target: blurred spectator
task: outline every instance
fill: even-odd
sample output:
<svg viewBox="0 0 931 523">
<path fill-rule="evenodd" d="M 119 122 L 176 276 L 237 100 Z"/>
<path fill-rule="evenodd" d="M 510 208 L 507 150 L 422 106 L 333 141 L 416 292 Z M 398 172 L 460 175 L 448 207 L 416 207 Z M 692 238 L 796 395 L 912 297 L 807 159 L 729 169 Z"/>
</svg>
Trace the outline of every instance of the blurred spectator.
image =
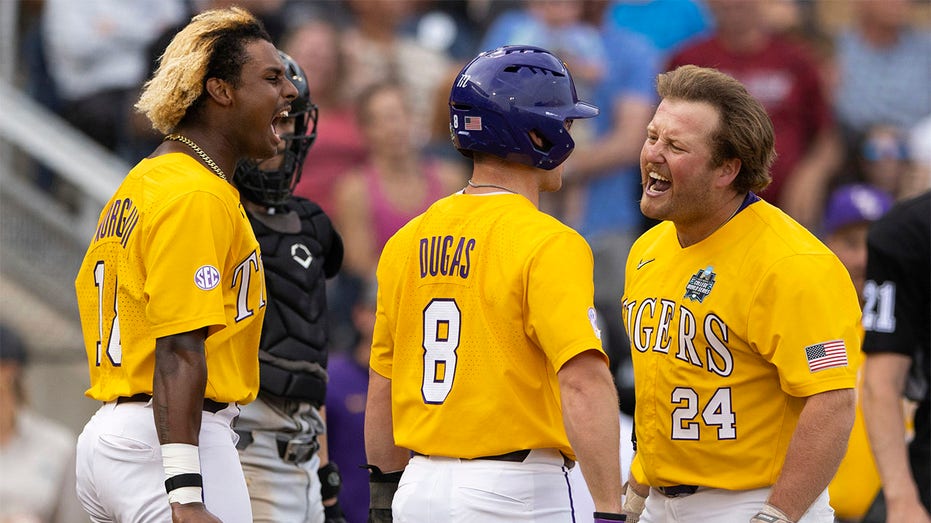
<svg viewBox="0 0 931 523">
<path fill-rule="evenodd" d="M 621 28 L 645 36 L 661 54 L 663 59 L 690 40 L 706 35 L 710 32 L 713 21 L 703 0 L 612 0 L 606 10 L 603 23 L 607 27 Z"/>
<path fill-rule="evenodd" d="M 569 220 L 570 225 L 576 226 L 592 247 L 594 259 L 595 301 L 600 317 L 614 319 L 621 317 L 619 298 L 623 294 L 624 272 L 617 269 L 624 266 L 629 248 L 646 226 L 638 203 L 641 195 L 639 157 L 656 101 L 654 83 L 659 67 L 659 55 L 646 38 L 622 28 L 606 27 L 601 30 L 605 48 L 609 50 L 606 73 L 595 89 L 591 100 L 601 111 L 599 116 L 590 120 L 594 134 L 588 142 L 579 142 L 563 173 L 564 186 L 581 189 L 582 199 L 579 217 Z M 618 321 L 608 321 L 602 344 L 610 358 L 624 412 L 632 415 L 634 407 L 632 373 L 630 369 L 629 339 Z"/>
<path fill-rule="evenodd" d="M 864 133 L 875 124 L 892 124 L 906 131 L 931 114 L 931 30 L 914 28 L 911 13 L 914 2 L 907 0 L 861 0 L 851 3 L 855 15 L 853 25 L 837 36 L 836 50 L 840 76 L 836 98 L 836 110 L 840 122 L 849 133 Z"/>
<path fill-rule="evenodd" d="M 362 287 L 359 298 L 353 301 L 352 321 L 356 337 L 348 352 L 332 354 L 328 367 L 329 379 L 326 407 L 329 445 L 329 458 L 340 467 L 343 483 L 339 499 L 348 523 L 366 523 L 368 514 L 369 484 L 369 472 L 360 466 L 366 463 L 363 433 L 364 425 L 364 414 L 368 384 L 369 361 L 376 308 L 376 286 L 372 282 Z M 366 281 L 374 282 L 374 276 Z"/>
<path fill-rule="evenodd" d="M 893 199 L 889 194 L 875 187 L 863 184 L 851 184 L 839 187 L 831 193 L 827 203 L 823 226 L 823 241 L 838 257 L 850 274 L 862 304 L 867 260 L 867 234 L 870 224 L 881 217 L 892 205 Z M 859 400 L 855 420 L 849 439 L 846 453 L 829 487 L 830 502 L 838 523 L 857 522 L 863 518 L 880 489 L 880 478 L 870 449 L 861 407 Z M 850 364 L 858 370 L 864 361 L 862 351 Z"/>
<path fill-rule="evenodd" d="M 447 55 L 451 58 L 458 61 L 468 60 L 474 55 L 478 37 L 476 25 L 469 17 L 468 0 L 415 0 L 412 15 L 406 18 L 400 29 L 405 36 L 412 37 L 421 45 Z"/>
<path fill-rule="evenodd" d="M 843 155 L 843 143 L 837 130 L 818 65 L 809 49 L 783 35 L 775 33 L 764 15 L 762 0 L 707 0 L 716 23 L 715 32 L 710 36 L 687 45 L 671 57 L 668 69 L 689 64 L 716 68 L 734 77 L 746 85 L 751 94 L 763 103 L 774 125 L 777 157 L 772 169 L 772 183 L 759 195 L 778 206 L 806 227 L 816 228 L 822 212 L 828 185 L 832 176 L 836 174 Z"/>
<path fill-rule="evenodd" d="M 585 18 L 590 15 L 588 6 L 597 3 L 590 0 L 523 0 L 519 5 L 498 15 L 491 23 L 480 44 L 480 50 L 489 50 L 505 45 L 519 44 L 536 46 L 549 50 L 566 62 L 572 74 L 579 99 L 592 100 L 594 88 L 604 79 L 607 69 L 607 50 L 597 26 Z M 540 209 L 568 223 L 578 221 L 581 210 L 581 195 L 577 186 L 567 185 L 563 191 L 540 194 Z M 572 137 L 578 148 L 591 140 L 593 120 L 581 120 L 574 123 Z"/>
<path fill-rule="evenodd" d="M 67 428 L 32 411 L 27 404 L 24 388 L 24 371 L 28 362 L 27 349 L 19 335 L 7 326 L 0 326 L 0 471 L 0 523 L 70 523 L 84 518 L 84 512 L 79 506 L 75 492 L 75 477 L 74 458 L 76 438 Z"/>
<path fill-rule="evenodd" d="M 875 186 L 892 195 L 897 199 L 902 199 L 904 190 L 909 186 L 912 168 L 907 140 L 903 132 L 895 126 L 883 124 L 870 126 L 857 142 L 855 151 L 859 164 L 859 169 L 864 182 Z"/>
<path fill-rule="evenodd" d="M 432 97 L 432 101 L 434 109 L 430 130 L 430 137 L 424 147 L 423 152 L 428 156 L 434 157 L 458 166 L 465 174 L 471 166 L 470 160 L 460 153 L 453 145 L 451 137 L 449 99 L 449 94 L 453 84 L 459 73 L 466 64 L 466 62 L 452 64 L 447 71 L 446 79 L 439 83 Z"/>
<path fill-rule="evenodd" d="M 358 123 L 369 149 L 369 159 L 363 166 L 344 175 L 337 183 L 334 194 L 335 200 L 334 220 L 345 244 L 344 271 L 360 277 L 374 274 L 381 251 L 388 239 L 402 226 L 437 200 L 463 188 L 465 184 L 465 173 L 455 164 L 424 156 L 420 145 L 414 143 L 411 134 L 414 127 L 403 88 L 399 83 L 383 82 L 374 84 L 364 90 L 357 101 Z"/>
<path fill-rule="evenodd" d="M 345 0 L 353 15 L 353 21 L 342 33 L 344 49 L 347 55 L 345 88 L 350 96 L 356 97 L 368 86 L 381 81 L 392 80 L 401 84 L 411 112 L 413 139 L 421 145 L 428 139 L 433 106 L 422 101 L 429 100 L 439 83 L 445 79 L 446 72 L 451 62 L 449 55 L 423 45 L 414 38 L 402 34 L 401 25 L 413 12 L 413 0 Z"/>
<path fill-rule="evenodd" d="M 223 9 L 236 6 L 246 9 L 260 20 L 276 45 L 280 43 L 286 30 L 288 21 L 284 17 L 286 0 L 190 0 L 195 8 L 195 14 L 210 9 Z"/>
<path fill-rule="evenodd" d="M 285 35 L 311 20 L 325 20 L 337 27 L 343 27 L 351 23 L 351 13 L 346 3 L 340 0 L 285 0 L 285 5 L 278 11 L 285 22 Z"/>
<path fill-rule="evenodd" d="M 130 123 L 131 109 L 136 100 L 140 86 L 150 71 L 147 61 L 149 46 L 164 30 L 181 22 L 185 14 L 184 0 L 97 0 L 91 1 L 45 0 L 42 27 L 43 46 L 50 75 L 54 80 L 60 99 L 62 117 L 105 147 L 131 161 L 138 160 L 138 152 L 133 140 L 134 133 Z"/>
<path fill-rule="evenodd" d="M 488 50 L 510 44 L 532 45 L 549 50 L 565 61 L 571 71 L 580 99 L 590 99 L 594 85 L 602 79 L 605 73 L 607 52 L 602 41 L 597 27 L 584 19 L 586 2 L 577 0 L 524 0 L 521 8 L 504 12 L 495 19 L 484 36 L 479 50 Z"/>
<path fill-rule="evenodd" d="M 354 101 L 350 98 L 345 81 L 346 64 L 342 45 L 337 27 L 325 19 L 311 19 L 295 29 L 285 37 L 282 47 L 307 73 L 310 92 L 319 111 L 318 126 L 326 131 L 318 134 L 314 146 L 308 153 L 304 166 L 304 172 L 295 190 L 296 195 L 313 200 L 330 216 L 334 214 L 333 187 L 340 176 L 362 164 L 366 156 L 366 147 L 356 123 Z"/>
<path fill-rule="evenodd" d="M 907 187 L 903 189 L 903 193 L 911 196 L 919 194 L 931 188 L 931 115 L 929 115 L 912 128 L 908 136 L 909 152 L 913 162 L 913 174 Z"/>
<path fill-rule="evenodd" d="M 833 190 L 827 202 L 822 227 L 822 234 L 825 243 L 838 257 L 847 269 L 862 300 L 862 296 L 866 265 L 866 238 L 869 225 L 886 213 L 893 204 L 894 198 L 889 192 L 870 184 L 857 183 L 843 185 Z"/>
</svg>

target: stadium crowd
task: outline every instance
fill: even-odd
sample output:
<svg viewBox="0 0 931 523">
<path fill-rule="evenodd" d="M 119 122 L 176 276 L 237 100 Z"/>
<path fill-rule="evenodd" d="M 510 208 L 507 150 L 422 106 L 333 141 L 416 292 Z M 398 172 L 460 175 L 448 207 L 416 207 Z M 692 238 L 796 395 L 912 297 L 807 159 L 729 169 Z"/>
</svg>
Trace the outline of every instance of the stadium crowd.
<svg viewBox="0 0 931 523">
<path fill-rule="evenodd" d="M 717 68 L 740 80 L 765 107 L 775 127 L 777 157 L 771 185 L 759 194 L 820 237 L 837 253 L 860 286 L 865 268 L 866 227 L 893 205 L 931 189 L 931 3 L 907 0 L 349 0 L 28 0 L 21 3 L 19 61 L 23 64 L 22 87 L 32 97 L 132 165 L 150 153 L 163 140 L 133 108 L 168 42 L 197 12 L 234 5 L 245 7 L 262 21 L 275 43 L 306 71 L 311 99 L 319 109 L 316 141 L 307 156 L 295 194 L 314 201 L 332 218 L 346 248 L 342 271 L 328 283 L 333 396 L 327 400 L 331 460 L 344 468 L 341 504 L 350 523 L 361 523 L 367 514 L 357 498 L 368 495 L 367 474 L 356 469 L 361 455 L 368 342 L 374 317 L 372 294 L 376 261 L 389 237 L 434 201 L 465 187 L 470 164 L 450 144 L 447 102 L 453 78 L 476 53 L 510 43 L 545 47 L 563 59 L 574 76 L 580 97 L 600 107 L 601 115 L 573 127 L 577 150 L 567 163 L 562 192 L 542 196 L 540 208 L 582 233 L 594 251 L 595 300 L 624 416 L 633 416 L 634 400 L 629 340 L 620 322 L 624 262 L 635 238 L 655 224 L 640 213 L 640 150 L 656 103 L 655 75 L 686 63 Z M 831 499 L 839 521 L 882 521 L 865 519 L 879 482 L 859 420 L 861 438 L 842 472 L 866 478 L 859 489 L 835 488 Z M 52 196 L 68 198 L 67 182 L 37 164 L 29 176 Z M 843 255 L 845 247 L 854 250 L 850 263 Z"/>
</svg>

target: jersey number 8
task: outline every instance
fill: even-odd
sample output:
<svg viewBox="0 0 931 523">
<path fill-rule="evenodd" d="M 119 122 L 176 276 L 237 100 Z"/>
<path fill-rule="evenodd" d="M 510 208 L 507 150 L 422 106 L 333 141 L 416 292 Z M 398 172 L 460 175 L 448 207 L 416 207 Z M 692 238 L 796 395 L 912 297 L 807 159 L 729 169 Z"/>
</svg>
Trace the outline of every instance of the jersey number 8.
<svg viewBox="0 0 931 523">
<path fill-rule="evenodd" d="M 423 365 L 422 396 L 426 404 L 442 404 L 448 396 L 453 384 L 457 361 L 456 351 L 459 345 L 461 321 L 461 312 L 454 299 L 433 299 L 423 311 L 423 335 L 422 346 L 424 350 Z"/>
</svg>

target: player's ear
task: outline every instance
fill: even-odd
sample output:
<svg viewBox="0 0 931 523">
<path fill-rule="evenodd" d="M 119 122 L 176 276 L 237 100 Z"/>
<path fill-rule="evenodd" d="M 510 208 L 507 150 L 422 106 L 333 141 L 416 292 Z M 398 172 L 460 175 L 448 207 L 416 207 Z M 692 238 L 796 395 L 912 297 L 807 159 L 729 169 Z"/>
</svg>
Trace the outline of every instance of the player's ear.
<svg viewBox="0 0 931 523">
<path fill-rule="evenodd" d="M 223 80 L 215 77 L 210 77 L 205 83 L 205 88 L 210 97 L 215 101 L 222 106 L 227 106 L 232 103 L 232 90 L 230 84 Z"/>
<path fill-rule="evenodd" d="M 723 188 L 724 187 L 730 186 L 740 171 L 742 164 L 741 160 L 738 158 L 730 158 L 723 161 L 721 165 L 718 168 L 718 175 L 715 180 L 716 185 Z"/>
</svg>

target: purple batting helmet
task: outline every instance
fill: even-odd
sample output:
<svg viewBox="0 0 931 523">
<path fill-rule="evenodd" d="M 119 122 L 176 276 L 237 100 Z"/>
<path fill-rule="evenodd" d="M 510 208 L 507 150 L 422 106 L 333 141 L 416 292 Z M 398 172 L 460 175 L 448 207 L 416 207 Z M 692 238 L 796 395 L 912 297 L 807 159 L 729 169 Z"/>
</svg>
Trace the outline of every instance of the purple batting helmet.
<svg viewBox="0 0 931 523">
<path fill-rule="evenodd" d="M 460 152 L 470 158 L 473 151 L 488 153 L 510 161 L 549 170 L 553 169 L 565 161 L 574 148 L 574 142 L 569 134 L 566 121 L 594 117 L 600 112 L 594 105 L 578 100 L 573 80 L 565 64 L 556 56 L 542 48 L 516 45 L 502 47 L 481 53 L 463 68 L 456 78 L 450 94 L 450 125 L 452 141 Z M 543 145 L 535 145 L 528 134 L 533 130 L 543 141 Z"/>
</svg>

